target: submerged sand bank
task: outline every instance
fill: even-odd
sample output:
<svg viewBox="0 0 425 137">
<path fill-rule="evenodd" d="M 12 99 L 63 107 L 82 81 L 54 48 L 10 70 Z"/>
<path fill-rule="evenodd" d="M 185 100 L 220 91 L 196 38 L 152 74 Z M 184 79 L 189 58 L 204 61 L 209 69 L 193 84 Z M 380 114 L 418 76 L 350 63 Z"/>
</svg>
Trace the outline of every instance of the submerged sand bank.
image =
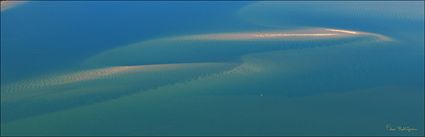
<svg viewBox="0 0 425 137">
<path fill-rule="evenodd" d="M 172 70 L 182 68 L 213 65 L 216 64 L 225 64 L 223 63 L 178 63 L 174 64 L 164 64 L 146 65 L 124 66 L 116 66 L 101 68 L 84 70 L 75 72 L 71 72 L 63 74 L 58 74 L 50 76 L 46 76 L 41 78 L 26 80 L 2 87 L 2 95 L 17 92 L 23 91 L 31 89 L 38 89 L 67 84 L 69 84 L 86 81 L 111 78 L 127 74 L 131 74 L 140 72 L 155 71 L 159 71 Z"/>
</svg>

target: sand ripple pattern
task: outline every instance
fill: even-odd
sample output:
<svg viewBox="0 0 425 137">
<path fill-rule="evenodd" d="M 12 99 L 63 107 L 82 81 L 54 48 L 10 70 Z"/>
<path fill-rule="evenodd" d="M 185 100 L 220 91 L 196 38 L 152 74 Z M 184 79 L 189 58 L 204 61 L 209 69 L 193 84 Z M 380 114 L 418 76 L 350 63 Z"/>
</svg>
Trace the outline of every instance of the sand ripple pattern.
<svg viewBox="0 0 425 137">
<path fill-rule="evenodd" d="M 92 80 L 105 79 L 116 77 L 122 75 L 131 73 L 135 73 L 143 71 L 159 71 L 169 69 L 174 69 L 180 67 L 202 65 L 215 64 L 213 63 L 183 63 L 179 64 L 169 64 L 149 65 L 127 66 L 119 66 L 102 68 L 89 70 L 85 70 L 77 72 L 70 73 L 54 76 L 50 76 L 45 78 L 37 79 L 26 80 L 2 87 L 2 94 L 4 94 L 16 92 L 23 91 L 31 89 L 38 89 L 57 86 L 60 85 L 69 84 L 86 81 Z"/>
</svg>

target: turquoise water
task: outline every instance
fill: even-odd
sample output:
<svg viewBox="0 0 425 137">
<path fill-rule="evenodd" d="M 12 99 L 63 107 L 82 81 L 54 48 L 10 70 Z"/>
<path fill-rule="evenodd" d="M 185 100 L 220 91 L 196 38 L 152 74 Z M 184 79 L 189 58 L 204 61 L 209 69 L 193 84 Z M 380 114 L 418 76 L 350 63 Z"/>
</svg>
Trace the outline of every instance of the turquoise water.
<svg viewBox="0 0 425 137">
<path fill-rule="evenodd" d="M 424 11 L 423 2 L 206 2 L 103 2 L 99 1 L 85 2 L 27 2 L 1 12 L 1 135 L 255 135 L 424 135 Z"/>
</svg>

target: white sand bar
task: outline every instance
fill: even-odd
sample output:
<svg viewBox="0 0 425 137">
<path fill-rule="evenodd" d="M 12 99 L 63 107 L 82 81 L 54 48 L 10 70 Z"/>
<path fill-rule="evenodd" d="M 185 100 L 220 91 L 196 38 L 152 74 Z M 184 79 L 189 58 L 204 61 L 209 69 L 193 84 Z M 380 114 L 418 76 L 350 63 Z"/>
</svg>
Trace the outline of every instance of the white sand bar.
<svg viewBox="0 0 425 137">
<path fill-rule="evenodd" d="M 263 32 L 253 32 L 231 33 L 225 33 L 207 34 L 193 35 L 178 37 L 175 39 L 182 40 L 251 40 L 272 39 L 304 39 L 327 38 L 350 37 L 366 35 L 374 36 L 381 40 L 389 40 L 389 38 L 379 34 L 365 32 L 346 30 L 339 29 L 323 28 L 308 28 L 310 29 L 290 30 L 283 31 Z"/>
</svg>

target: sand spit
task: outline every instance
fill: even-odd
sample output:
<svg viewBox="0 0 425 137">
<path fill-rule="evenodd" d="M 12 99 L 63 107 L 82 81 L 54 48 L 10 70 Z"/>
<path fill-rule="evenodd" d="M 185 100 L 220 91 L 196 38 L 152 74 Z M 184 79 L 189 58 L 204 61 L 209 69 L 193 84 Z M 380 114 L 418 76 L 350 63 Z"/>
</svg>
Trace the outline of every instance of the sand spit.
<svg viewBox="0 0 425 137">
<path fill-rule="evenodd" d="M 84 61 L 84 65 L 100 64 L 119 65 L 123 63 L 137 63 L 145 61 L 148 58 L 157 59 L 155 55 L 150 54 L 150 52 L 161 52 L 166 51 L 170 53 L 176 53 L 175 57 L 182 57 L 177 53 L 181 52 L 172 46 L 178 46 L 184 48 L 185 45 L 195 45 L 193 44 L 203 45 L 202 42 L 218 42 L 225 41 L 223 42 L 231 41 L 242 42 L 246 41 L 253 42 L 276 42 L 282 41 L 311 42 L 315 40 L 321 41 L 319 40 L 347 39 L 359 37 L 366 37 L 373 41 L 380 42 L 392 41 L 391 39 L 383 35 L 375 33 L 340 29 L 314 27 L 312 28 L 305 28 L 293 30 L 271 31 L 244 32 L 224 33 L 197 34 L 174 36 L 148 40 L 132 44 L 127 46 L 123 46 L 105 51 L 91 57 Z M 118 59 L 123 62 L 112 62 Z M 229 46 L 234 44 L 224 44 Z M 284 46 L 286 45 L 282 44 L 280 45 Z M 172 59 L 170 57 L 166 59 Z M 188 43 L 181 43 L 186 42 Z M 172 48 L 165 48 L 170 47 Z"/>
<path fill-rule="evenodd" d="M 379 34 L 372 33 L 348 30 L 337 29 L 325 28 L 310 28 L 308 29 L 293 30 L 285 31 L 261 32 L 253 32 L 231 33 L 225 33 L 207 34 L 193 35 L 178 37 L 174 39 L 181 40 L 257 40 L 268 39 L 283 40 L 298 39 L 303 40 L 321 38 L 336 38 L 347 37 L 362 36 L 367 35 L 376 37 L 381 40 L 391 40 L 387 37 Z"/>
</svg>

